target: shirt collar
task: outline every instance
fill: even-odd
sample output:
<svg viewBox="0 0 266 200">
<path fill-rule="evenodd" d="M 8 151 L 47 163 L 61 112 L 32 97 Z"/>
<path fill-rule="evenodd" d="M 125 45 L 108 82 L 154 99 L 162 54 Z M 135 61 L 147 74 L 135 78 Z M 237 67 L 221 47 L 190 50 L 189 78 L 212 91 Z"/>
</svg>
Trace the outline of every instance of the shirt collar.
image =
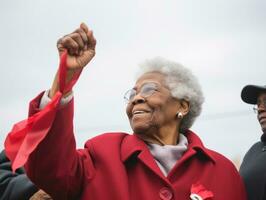
<svg viewBox="0 0 266 200">
<path fill-rule="evenodd" d="M 264 133 L 262 134 L 260 140 L 261 138 L 261 142 L 266 143 L 266 133 Z"/>
</svg>

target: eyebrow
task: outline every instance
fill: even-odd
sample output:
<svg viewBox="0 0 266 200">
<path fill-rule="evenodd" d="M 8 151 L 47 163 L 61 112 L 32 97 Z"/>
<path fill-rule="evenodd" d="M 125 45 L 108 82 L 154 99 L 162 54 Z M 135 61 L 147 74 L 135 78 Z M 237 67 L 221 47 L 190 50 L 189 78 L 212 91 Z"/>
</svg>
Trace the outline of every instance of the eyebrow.
<svg viewBox="0 0 266 200">
<path fill-rule="evenodd" d="M 257 99 L 257 103 L 256 104 L 258 105 L 266 103 L 266 96 L 265 98 L 259 99 Z"/>
<path fill-rule="evenodd" d="M 259 99 L 258 98 L 257 103 L 265 102 L 266 100 L 266 96 L 265 98 Z"/>
<path fill-rule="evenodd" d="M 144 83 L 140 85 L 140 88 L 144 85 L 148 83 L 153 83 L 157 86 L 163 86 L 159 83 L 154 81 L 146 81 L 148 82 L 144 82 Z M 136 84 L 132 89 L 135 89 L 136 91 L 137 87 Z"/>
</svg>

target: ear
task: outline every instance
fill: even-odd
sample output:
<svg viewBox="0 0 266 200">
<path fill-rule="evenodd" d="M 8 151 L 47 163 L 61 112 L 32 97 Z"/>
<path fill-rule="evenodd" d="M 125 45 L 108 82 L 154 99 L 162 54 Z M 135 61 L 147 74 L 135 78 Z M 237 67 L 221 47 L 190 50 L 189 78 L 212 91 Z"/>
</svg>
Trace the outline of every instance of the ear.
<svg viewBox="0 0 266 200">
<path fill-rule="evenodd" d="M 188 114 L 186 113 L 188 113 L 190 109 L 190 105 L 188 101 L 184 100 L 181 100 L 180 104 L 179 113 L 180 111 L 183 115 L 184 116 Z"/>
</svg>

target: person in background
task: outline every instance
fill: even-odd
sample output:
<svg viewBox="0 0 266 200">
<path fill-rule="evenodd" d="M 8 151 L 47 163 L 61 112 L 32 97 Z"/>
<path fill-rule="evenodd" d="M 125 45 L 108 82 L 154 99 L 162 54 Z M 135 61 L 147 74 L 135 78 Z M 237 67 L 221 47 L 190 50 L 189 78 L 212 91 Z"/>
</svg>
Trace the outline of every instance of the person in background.
<svg viewBox="0 0 266 200">
<path fill-rule="evenodd" d="M 0 200 L 30 200 L 28 199 L 35 200 L 43 200 L 47 199 L 47 200 L 51 199 L 48 194 L 38 189 L 28 178 L 25 173 L 25 170 L 22 168 L 17 169 L 15 173 L 12 172 L 11 167 L 11 163 L 7 157 L 6 156 L 4 151 L 3 150 L 0 154 Z"/>
<path fill-rule="evenodd" d="M 175 62 L 161 58 L 154 58 L 144 62 L 138 75 L 134 86 L 126 92 L 124 97 L 127 102 L 126 112 L 133 134 L 119 132 L 105 133 L 88 140 L 83 149 L 77 150 L 73 130 L 74 103 L 72 90 L 64 90 L 62 86 L 62 72 L 60 68 L 54 79 L 51 89 L 38 95 L 30 104 L 30 116 L 36 116 L 37 122 L 41 115 L 46 120 L 42 120 L 38 127 L 46 126 L 45 132 L 36 130 L 36 124 L 31 125 L 35 130 L 27 135 L 23 140 L 23 144 L 29 144 L 28 137 L 35 141 L 38 135 L 42 135 L 40 144 L 34 144 L 34 148 L 25 165 L 27 173 L 31 180 L 47 192 L 54 200 L 63 200 L 76 199 L 85 200 L 89 199 L 98 200 L 153 200 L 157 199 L 168 200 L 246 200 L 246 194 L 242 180 L 233 164 L 222 155 L 205 147 L 197 134 L 189 129 L 200 114 L 204 98 L 197 79 L 190 70 Z M 80 73 L 83 68 L 91 61 L 95 54 L 96 41 L 91 30 L 83 23 L 75 31 L 59 39 L 57 45 L 62 63 L 66 63 L 66 84 L 72 81 L 76 73 Z M 13 134 L 6 140 L 7 148 L 14 150 L 12 139 Z M 108 100 L 110 93 L 104 93 L 102 97 L 107 105 L 111 106 Z M 56 105 L 55 117 L 51 118 L 53 111 L 41 112 Z M 59 104 L 52 104 L 59 98 L 63 94 L 64 99 Z M 47 125 L 47 119 L 52 119 L 52 123 Z M 108 81 L 103 79 L 99 75 L 99 81 Z M 104 113 L 94 113 L 100 117 Z M 115 81 L 111 75 L 109 81 Z M 49 113 L 48 117 L 41 114 Z M 110 92 L 114 89 L 110 87 Z M 30 118 L 33 122 L 38 123 Z"/>
<path fill-rule="evenodd" d="M 243 88 L 241 93 L 241 97 L 244 102 L 249 104 L 254 105 L 254 110 L 257 115 L 257 119 L 260 124 L 262 130 L 262 134 L 259 141 L 254 144 L 248 151 L 244 157 L 243 161 L 240 167 L 240 173 L 243 178 L 246 188 L 248 196 L 248 200 L 266 200 L 266 86 L 252 85 L 248 85 Z"/>
</svg>

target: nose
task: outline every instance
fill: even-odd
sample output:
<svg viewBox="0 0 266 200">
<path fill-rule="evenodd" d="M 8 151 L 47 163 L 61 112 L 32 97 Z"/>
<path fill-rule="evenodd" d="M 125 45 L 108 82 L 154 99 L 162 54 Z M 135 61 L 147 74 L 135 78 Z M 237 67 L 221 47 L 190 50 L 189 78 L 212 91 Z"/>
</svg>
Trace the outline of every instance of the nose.
<svg viewBox="0 0 266 200">
<path fill-rule="evenodd" d="M 266 111 L 266 106 L 263 104 L 259 104 L 258 103 L 257 108 L 258 115 L 261 114 L 261 113 Z"/>
<path fill-rule="evenodd" d="M 266 104 L 263 102 L 259 103 L 257 105 L 258 110 L 265 110 L 266 108 Z"/>
<path fill-rule="evenodd" d="M 140 95 L 140 93 L 139 93 L 135 95 L 132 101 L 133 106 L 134 105 L 138 104 L 143 103 L 145 102 L 145 98 Z"/>
</svg>

